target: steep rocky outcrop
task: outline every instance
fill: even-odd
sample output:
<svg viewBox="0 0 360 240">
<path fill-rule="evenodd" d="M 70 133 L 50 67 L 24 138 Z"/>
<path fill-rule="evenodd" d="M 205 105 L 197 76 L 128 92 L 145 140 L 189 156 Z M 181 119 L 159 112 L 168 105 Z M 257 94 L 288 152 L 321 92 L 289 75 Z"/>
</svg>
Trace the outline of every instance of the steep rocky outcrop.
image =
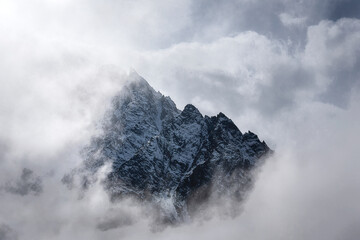
<svg viewBox="0 0 360 240">
<path fill-rule="evenodd" d="M 101 136 L 94 137 L 89 145 L 84 150 L 84 164 L 80 172 L 84 175 L 83 187 L 91 183 L 91 174 L 95 174 L 104 163 L 110 163 L 112 167 L 104 182 L 105 187 L 111 196 L 115 200 L 124 196 L 134 196 L 139 199 L 157 203 L 170 221 L 177 221 L 189 217 L 199 204 L 206 202 L 214 191 L 220 196 L 227 196 L 241 201 L 252 185 L 253 179 L 251 172 L 259 163 L 261 158 L 271 151 L 265 142 L 261 142 L 255 134 L 249 131 L 243 134 L 232 121 L 222 113 L 212 117 L 203 116 L 195 106 L 189 104 L 181 111 L 177 109 L 175 103 L 169 98 L 156 91 L 141 77 L 134 72 L 123 89 L 112 101 L 112 107 L 106 114 L 102 123 L 103 131 Z"/>
</svg>

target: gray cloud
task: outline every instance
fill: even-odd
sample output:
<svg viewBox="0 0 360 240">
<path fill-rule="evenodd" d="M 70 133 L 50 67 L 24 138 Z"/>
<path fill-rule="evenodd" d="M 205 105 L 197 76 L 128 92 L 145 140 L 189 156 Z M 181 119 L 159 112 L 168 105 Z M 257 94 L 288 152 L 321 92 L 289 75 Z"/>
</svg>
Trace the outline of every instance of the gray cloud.
<svg viewBox="0 0 360 240">
<path fill-rule="evenodd" d="M 42 182 L 41 178 L 35 175 L 32 170 L 25 168 L 22 171 L 21 175 L 19 180 L 7 182 L 4 187 L 5 191 L 6 191 L 13 194 L 23 195 L 22 196 L 30 194 L 38 195 L 43 192 Z"/>
<path fill-rule="evenodd" d="M 336 0 L 338 1 L 334 1 L 330 2 L 329 11 L 328 15 L 330 20 L 337 20 L 343 18 L 360 18 L 360 5 L 359 1 L 353 0 Z"/>
<path fill-rule="evenodd" d="M 0 5 L 0 85 L 0 180 L 2 186 L 10 179 L 16 179 L 9 186 L 15 194 L 0 193 L 0 221 L 9 224 L 0 226 L 0 237 L 14 234 L 20 239 L 215 239 L 237 239 L 241 236 L 248 239 L 356 239 L 359 235 L 359 175 L 357 139 L 360 133 L 359 124 L 359 3 L 351 0 L 299 1 L 274 0 L 186 1 L 86 1 L 21 1 L 4 1 Z M 107 101 L 121 86 L 125 74 L 119 69 L 133 67 L 157 89 L 172 97 L 180 109 L 189 102 L 198 106 L 202 113 L 212 115 L 221 111 L 230 116 L 242 131 L 253 130 L 276 150 L 276 155 L 264 166 L 254 189 L 245 205 L 241 216 L 233 219 L 216 217 L 206 222 L 198 221 L 156 233 L 150 232 L 148 215 L 131 202 L 111 203 L 98 184 L 80 199 L 76 191 L 67 189 L 61 182 L 62 176 L 81 162 L 79 150 L 97 130 L 95 122 L 105 110 Z M 38 188 L 36 175 L 44 177 L 41 184 L 42 194 L 34 196 Z M 19 178 L 19 172 L 25 168 L 34 170 L 33 174 L 24 173 Z"/>
<path fill-rule="evenodd" d="M 97 228 L 102 231 L 107 231 L 113 229 L 119 228 L 121 227 L 133 225 L 135 221 L 133 216 L 130 214 L 124 211 L 116 211 L 116 209 L 109 209 L 108 213 L 100 219 L 97 225 Z"/>
<path fill-rule="evenodd" d="M 308 31 L 308 43 L 306 47 L 304 61 L 309 67 L 316 71 L 317 81 L 321 84 L 327 84 L 322 86 L 325 91 L 318 97 L 322 100 L 340 107 L 347 107 L 352 89 L 357 88 L 360 79 L 359 66 L 360 46 L 357 44 L 360 38 L 359 29 L 360 31 L 360 21 L 355 19 L 343 19 L 336 22 L 324 21 L 318 25 L 310 27 Z"/>
<path fill-rule="evenodd" d="M 1 224 L 0 227 L 0 240 L 17 240 L 18 238 L 16 232 L 8 226 L 4 224 Z"/>
</svg>

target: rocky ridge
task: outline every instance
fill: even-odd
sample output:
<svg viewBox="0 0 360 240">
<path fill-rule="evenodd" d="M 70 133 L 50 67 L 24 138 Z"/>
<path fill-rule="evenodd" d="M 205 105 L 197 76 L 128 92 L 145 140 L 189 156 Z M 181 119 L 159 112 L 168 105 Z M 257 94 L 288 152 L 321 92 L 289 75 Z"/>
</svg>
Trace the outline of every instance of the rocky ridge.
<svg viewBox="0 0 360 240">
<path fill-rule="evenodd" d="M 139 75 L 132 73 L 121 92 L 113 98 L 111 108 L 106 113 L 102 123 L 102 134 L 93 138 L 90 144 L 83 150 L 84 162 L 82 167 L 75 172 L 82 172 L 84 189 L 91 184 L 91 177 L 106 163 L 111 163 L 111 169 L 104 181 L 104 185 L 113 200 L 128 196 L 133 196 L 140 200 L 154 202 L 169 222 L 177 222 L 188 218 L 215 193 L 219 196 L 226 196 L 241 202 L 254 182 L 252 172 L 261 162 L 264 156 L 271 152 L 268 146 L 250 131 L 243 134 L 232 121 L 221 112 L 216 117 L 203 116 L 195 106 L 189 104 L 181 111 L 177 109 L 175 103 L 169 98 L 156 91 Z"/>
</svg>

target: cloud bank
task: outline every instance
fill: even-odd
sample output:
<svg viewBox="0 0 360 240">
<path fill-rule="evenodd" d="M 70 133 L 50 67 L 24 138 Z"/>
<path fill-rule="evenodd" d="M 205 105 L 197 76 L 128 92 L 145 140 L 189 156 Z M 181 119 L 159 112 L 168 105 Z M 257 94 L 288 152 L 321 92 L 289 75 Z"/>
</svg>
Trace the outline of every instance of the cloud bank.
<svg viewBox="0 0 360 240">
<path fill-rule="evenodd" d="M 191 1 L 91 1 L 11 1 L 3 0 L 0 4 L 0 171 L 0 239 L 220 239 L 355 239 L 359 236 L 360 214 L 358 203 L 360 199 L 358 148 L 360 106 L 359 84 L 360 72 L 360 21 L 358 1 L 346 0 L 304 1 L 271 0 Z M 251 130 L 265 140 L 277 152 L 262 168 L 254 190 L 243 207 L 243 213 L 235 218 L 215 217 L 205 222 L 200 221 L 154 233 L 149 226 L 151 222 L 138 205 L 129 201 L 116 204 L 110 202 L 100 186 L 96 186 L 80 198 L 78 192 L 68 190 L 61 182 L 62 176 L 81 162 L 79 151 L 97 130 L 96 122 L 102 115 L 111 96 L 120 89 L 128 68 L 133 68 L 155 88 L 172 97 L 180 109 L 187 103 L 194 103 L 203 114 L 213 115 L 221 111 L 231 118 L 242 131 Z"/>
</svg>

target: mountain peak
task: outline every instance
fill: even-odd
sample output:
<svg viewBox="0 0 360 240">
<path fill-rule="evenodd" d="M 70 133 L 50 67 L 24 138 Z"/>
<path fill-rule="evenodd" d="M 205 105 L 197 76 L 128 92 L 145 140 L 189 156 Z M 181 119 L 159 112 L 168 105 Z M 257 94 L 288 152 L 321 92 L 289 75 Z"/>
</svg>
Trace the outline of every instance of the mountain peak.
<svg viewBox="0 0 360 240">
<path fill-rule="evenodd" d="M 143 78 L 137 73 L 135 69 L 130 69 L 129 73 L 128 74 L 128 80 L 134 80 L 142 78 L 141 79 Z"/>
<path fill-rule="evenodd" d="M 249 189 L 253 181 L 250 170 L 255 166 L 257 161 L 268 153 L 269 149 L 266 144 L 251 134 L 242 135 L 240 131 L 231 120 L 221 113 L 214 117 L 203 117 L 199 110 L 192 104 L 187 104 L 182 111 L 178 110 L 171 99 L 154 90 L 147 81 L 136 73 L 130 74 L 128 82 L 122 91 L 123 97 L 118 99 L 103 120 L 104 133 L 93 140 L 84 150 L 84 170 L 79 172 L 94 174 L 106 163 L 110 163 L 112 168 L 107 177 L 105 183 L 106 189 L 113 199 L 120 196 L 134 195 L 140 199 L 152 202 L 156 205 L 161 197 L 170 194 L 172 198 L 171 214 L 165 214 L 169 222 L 177 222 L 187 217 L 188 209 L 198 206 L 192 201 L 200 197 L 204 202 L 204 197 L 209 195 L 201 191 L 215 187 L 220 194 L 235 194 L 239 199 L 243 199 L 243 192 Z M 83 179 L 93 179 L 90 175 L 84 175 Z M 218 175 L 221 171 L 225 175 Z M 163 211 L 170 212 L 169 208 Z M 165 206 L 157 206 L 161 209 Z"/>
<path fill-rule="evenodd" d="M 155 92 L 155 91 L 145 79 L 140 76 L 136 74 L 132 74 L 131 76 L 130 74 L 128 81 L 126 83 L 127 86 L 129 86 L 134 89 L 145 89 L 150 90 Z"/>
<path fill-rule="evenodd" d="M 183 112 L 184 111 L 187 111 L 192 112 L 196 111 L 199 112 L 197 108 L 193 105 L 191 104 L 187 104 L 184 108 Z"/>
<path fill-rule="evenodd" d="M 202 118 L 202 114 L 200 112 L 195 106 L 191 104 L 187 104 L 184 108 L 184 109 L 181 114 L 184 118 Z"/>
</svg>

